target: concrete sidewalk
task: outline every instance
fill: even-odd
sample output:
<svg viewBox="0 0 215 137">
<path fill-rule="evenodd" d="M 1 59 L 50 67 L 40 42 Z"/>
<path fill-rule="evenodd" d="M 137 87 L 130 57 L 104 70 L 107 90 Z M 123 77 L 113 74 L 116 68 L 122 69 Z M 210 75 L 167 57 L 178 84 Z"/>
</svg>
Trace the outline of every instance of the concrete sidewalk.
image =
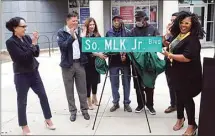
<svg viewBox="0 0 215 137">
<path fill-rule="evenodd" d="M 137 105 L 135 91 L 133 88 L 133 81 L 131 81 L 131 105 L 133 113 L 123 112 L 123 97 L 122 86 L 120 85 L 121 100 L 120 102 L 121 108 L 114 112 L 110 112 L 109 110 L 112 104 L 111 88 L 109 78 L 107 81 L 101 104 L 100 109 L 95 128 L 93 131 L 92 128 L 96 112 L 96 110 L 89 110 L 91 118 L 88 122 L 84 119 L 80 112 L 79 102 L 76 90 L 75 92 L 77 109 L 79 109 L 77 119 L 74 123 L 69 121 L 70 114 L 68 110 L 68 106 L 65 93 L 61 72 L 59 65 L 60 59 L 60 54 L 56 52 L 49 58 L 48 54 L 44 54 L 39 57 L 38 60 L 40 64 L 39 70 L 45 86 L 53 116 L 53 121 L 58 128 L 54 131 L 50 131 L 45 128 L 43 115 L 37 96 L 30 89 L 28 96 L 28 100 L 27 113 L 28 123 L 33 134 L 36 135 L 182 135 L 187 127 L 187 119 L 185 125 L 180 131 L 173 131 L 172 128 L 176 121 L 176 112 L 169 114 L 165 114 L 164 111 L 169 105 L 170 100 L 169 97 L 169 93 L 164 72 L 157 77 L 154 99 L 154 107 L 157 113 L 156 115 L 152 116 L 147 112 L 152 133 L 149 133 L 146 117 L 144 112 L 140 113 L 134 113 L 134 111 Z M 17 114 L 16 93 L 13 79 L 12 62 L 2 63 L 1 81 L 2 79 L 1 88 L 1 135 L 21 135 L 21 129 L 18 125 Z M 202 49 L 202 57 L 212 57 L 214 53 L 214 49 Z M 198 123 L 200 100 L 200 94 L 195 98 L 196 108 L 196 122 Z M 102 75 L 98 90 L 98 97 L 100 96 L 102 87 L 104 80 L 104 75 Z"/>
</svg>

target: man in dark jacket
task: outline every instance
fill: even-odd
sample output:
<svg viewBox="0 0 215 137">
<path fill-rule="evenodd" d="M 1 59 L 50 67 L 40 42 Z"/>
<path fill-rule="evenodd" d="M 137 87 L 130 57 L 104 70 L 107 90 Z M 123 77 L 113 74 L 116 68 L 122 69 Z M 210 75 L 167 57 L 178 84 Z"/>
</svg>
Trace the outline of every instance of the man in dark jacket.
<svg viewBox="0 0 215 137">
<path fill-rule="evenodd" d="M 146 94 L 146 101 L 147 99 L 146 105 L 148 109 L 150 114 L 155 115 L 156 113 L 153 106 L 154 105 L 153 102 L 154 88 L 145 87 L 143 83 L 145 82 L 141 79 L 141 78 L 136 69 L 135 66 L 132 66 L 132 70 L 133 76 L 136 76 L 136 72 L 137 73 L 137 77 L 134 77 L 133 82 L 134 80 L 134 88 L 136 89 L 137 101 L 138 105 L 136 109 L 135 110 L 136 113 L 140 113 L 143 109 L 145 102 L 145 97 L 144 90 Z M 158 30 L 151 25 L 147 23 L 148 18 L 145 12 L 141 11 L 138 11 L 135 16 L 136 24 L 136 25 L 131 31 L 129 34 L 129 36 L 133 37 L 148 36 L 155 36 L 159 35 L 159 34 Z M 140 85 L 140 90 L 138 86 L 138 85 Z"/>
<path fill-rule="evenodd" d="M 166 108 L 164 112 L 166 113 L 170 113 L 176 111 L 176 95 L 175 90 L 174 90 L 172 85 L 171 82 L 168 72 L 168 68 L 167 66 L 165 72 L 168 85 L 169 89 L 170 97 L 170 105 L 167 109 Z M 178 14 L 179 13 L 173 13 L 171 18 L 171 22 L 167 25 L 166 35 L 165 33 L 164 38 L 165 38 L 163 43 L 164 45 L 164 46 L 168 47 L 170 42 L 173 40 L 172 36 L 170 32 L 170 28 L 172 25 L 175 19 L 177 18 Z M 165 57 L 165 60 L 167 60 L 167 57 Z"/>
<path fill-rule="evenodd" d="M 76 13 L 72 13 L 67 15 L 66 24 L 67 22 L 66 26 L 58 31 L 58 44 L 60 49 L 61 55 L 61 61 L 60 65 L 62 69 L 62 73 L 68 102 L 69 110 L 71 114 L 70 120 L 75 122 L 76 118 L 77 108 L 76 108 L 74 96 L 74 80 L 75 80 L 77 92 L 79 97 L 81 110 L 84 117 L 84 119 L 88 120 L 91 118 L 90 117 L 88 113 L 87 96 L 86 81 L 86 76 L 84 66 L 87 62 L 87 58 L 85 54 L 81 52 L 81 45 L 80 28 L 78 28 L 78 17 Z"/>
<path fill-rule="evenodd" d="M 119 101 L 120 97 L 119 92 L 119 71 L 121 71 L 122 75 L 122 81 L 124 93 L 124 111 L 132 112 L 132 110 L 130 106 L 129 107 L 130 102 L 131 102 L 129 98 L 130 96 L 130 72 L 131 74 L 130 67 L 130 61 L 128 57 L 125 53 L 117 53 L 119 54 L 109 56 L 109 63 L 110 79 L 112 90 L 113 101 L 113 105 L 110 109 L 110 112 L 112 112 L 119 108 Z M 123 24 L 122 19 L 120 16 L 114 16 L 112 20 L 113 22 L 113 27 L 106 33 L 106 37 L 123 37 L 127 36 L 127 31 L 129 30 L 126 30 Z"/>
</svg>

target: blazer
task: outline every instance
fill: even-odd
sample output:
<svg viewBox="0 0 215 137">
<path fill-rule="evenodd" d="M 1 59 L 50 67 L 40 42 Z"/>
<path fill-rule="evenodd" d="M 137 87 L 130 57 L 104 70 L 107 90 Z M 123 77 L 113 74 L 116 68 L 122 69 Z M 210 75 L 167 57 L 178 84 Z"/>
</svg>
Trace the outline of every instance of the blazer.
<svg viewBox="0 0 215 137">
<path fill-rule="evenodd" d="M 7 51 L 8 51 L 11 58 L 13 62 L 13 67 L 14 73 L 23 73 L 32 72 L 38 68 L 39 64 L 39 62 L 34 58 L 36 57 L 40 56 L 39 55 L 40 50 L 38 45 L 33 46 L 32 44 L 32 40 L 31 40 L 30 36 L 26 35 L 23 37 L 23 41 L 21 41 L 21 39 L 14 35 L 13 36 L 9 38 L 6 42 Z"/>
<path fill-rule="evenodd" d="M 172 66 L 170 66 L 170 62 L 171 61 L 167 60 L 167 70 L 170 75 L 171 82 L 176 90 L 184 93 L 185 94 L 193 97 L 197 95 L 201 92 L 202 86 L 202 70 L 200 53 L 201 49 L 201 45 L 199 40 L 198 37 L 190 35 L 183 40 L 178 43 L 173 50 L 173 54 L 182 54 L 187 58 L 192 60 L 189 62 L 179 62 L 175 60 L 173 60 Z"/>
</svg>

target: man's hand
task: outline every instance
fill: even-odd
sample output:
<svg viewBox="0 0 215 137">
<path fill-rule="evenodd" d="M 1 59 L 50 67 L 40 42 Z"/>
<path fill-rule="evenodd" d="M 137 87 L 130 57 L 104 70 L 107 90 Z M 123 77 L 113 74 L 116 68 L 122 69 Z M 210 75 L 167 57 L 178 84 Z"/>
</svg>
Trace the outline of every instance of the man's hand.
<svg viewBox="0 0 215 137">
<path fill-rule="evenodd" d="M 126 56 L 122 56 L 121 58 L 122 62 L 125 62 L 126 60 Z"/>
<path fill-rule="evenodd" d="M 100 53 L 99 52 L 98 57 L 102 59 L 106 59 L 108 57 L 102 53 Z"/>
<path fill-rule="evenodd" d="M 85 25 L 83 26 L 82 37 L 86 37 L 87 29 L 87 27 Z"/>
<path fill-rule="evenodd" d="M 169 43 L 166 39 L 164 35 L 162 39 L 162 41 L 164 46 L 167 47 L 169 46 L 170 42 Z"/>
<path fill-rule="evenodd" d="M 169 23 L 166 28 L 166 33 L 167 35 L 171 35 L 170 28 L 172 27 L 172 23 Z"/>
<path fill-rule="evenodd" d="M 39 36 L 37 31 L 35 31 L 34 33 L 33 31 L 32 44 L 32 45 L 36 45 L 38 40 Z"/>
<path fill-rule="evenodd" d="M 71 28 L 70 31 L 70 33 L 73 38 L 73 39 L 77 39 L 77 37 L 75 33 L 75 28 Z"/>
</svg>

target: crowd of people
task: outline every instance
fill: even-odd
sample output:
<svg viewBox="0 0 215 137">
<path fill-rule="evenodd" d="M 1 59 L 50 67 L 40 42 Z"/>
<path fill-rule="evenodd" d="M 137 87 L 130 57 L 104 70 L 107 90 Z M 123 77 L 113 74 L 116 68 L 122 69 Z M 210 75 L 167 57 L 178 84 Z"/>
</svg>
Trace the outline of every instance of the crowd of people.
<svg viewBox="0 0 215 137">
<path fill-rule="evenodd" d="M 93 110 L 99 103 L 97 96 L 97 87 L 100 82 L 100 73 L 96 70 L 95 63 L 95 58 L 108 59 L 108 71 L 110 75 L 110 80 L 113 100 L 112 101 L 113 105 L 110 109 L 110 112 L 113 112 L 120 108 L 119 79 L 121 73 L 122 75 L 123 96 L 124 111 L 132 112 L 130 96 L 131 75 L 133 76 L 134 86 L 136 91 L 137 105 L 135 112 L 140 113 L 145 106 L 151 115 L 157 115 L 154 106 L 154 88 L 146 86 L 136 67 L 132 62 L 127 53 L 118 53 L 111 55 L 107 55 L 103 53 L 85 53 L 81 51 L 82 41 L 82 37 L 101 37 L 97 24 L 95 19 L 90 17 L 86 20 L 83 28 L 78 27 L 78 15 L 75 13 L 69 13 L 66 18 L 66 25 L 58 31 L 57 40 L 61 54 L 61 60 L 60 65 L 67 98 L 70 115 L 70 119 L 73 123 L 76 119 L 77 108 L 75 104 L 74 89 L 74 82 L 75 82 L 80 104 L 80 108 L 84 119 L 89 120 L 90 116 L 87 110 Z M 186 11 L 182 11 L 177 13 L 172 14 L 171 23 L 168 24 L 166 33 L 163 37 L 163 51 L 162 53 L 165 57 L 166 64 L 165 68 L 165 72 L 170 94 L 170 106 L 163 112 L 168 113 L 177 111 L 177 119 L 176 123 L 173 127 L 174 131 L 180 130 L 183 126 L 185 121 L 184 107 L 186 111 L 188 122 L 188 127 L 183 135 L 195 135 L 197 127 L 195 120 L 195 105 L 193 98 L 201 92 L 202 78 L 202 72 L 200 56 L 201 45 L 199 39 L 203 37 L 205 33 L 202 28 L 197 15 Z M 13 62 L 14 78 L 17 95 L 18 117 L 19 126 L 21 126 L 24 135 L 31 135 L 30 127 L 28 127 L 26 114 L 27 96 L 30 87 L 39 97 L 45 120 L 46 127 L 51 130 L 55 130 L 56 128 L 51 119 L 52 115 L 48 100 L 43 83 L 38 70 L 39 64 L 36 59 L 39 55 L 40 49 L 37 43 L 39 32 L 34 32 L 32 38 L 25 34 L 27 25 L 25 19 L 20 17 L 13 17 L 6 24 L 6 28 L 14 34 L 6 41 L 6 46 Z M 148 18 L 145 12 L 139 10 L 135 16 L 136 26 L 131 30 L 126 29 L 121 16 L 114 16 L 112 19 L 112 28 L 106 33 L 105 37 L 135 37 L 160 36 L 158 30 L 148 23 Z"/>
</svg>

